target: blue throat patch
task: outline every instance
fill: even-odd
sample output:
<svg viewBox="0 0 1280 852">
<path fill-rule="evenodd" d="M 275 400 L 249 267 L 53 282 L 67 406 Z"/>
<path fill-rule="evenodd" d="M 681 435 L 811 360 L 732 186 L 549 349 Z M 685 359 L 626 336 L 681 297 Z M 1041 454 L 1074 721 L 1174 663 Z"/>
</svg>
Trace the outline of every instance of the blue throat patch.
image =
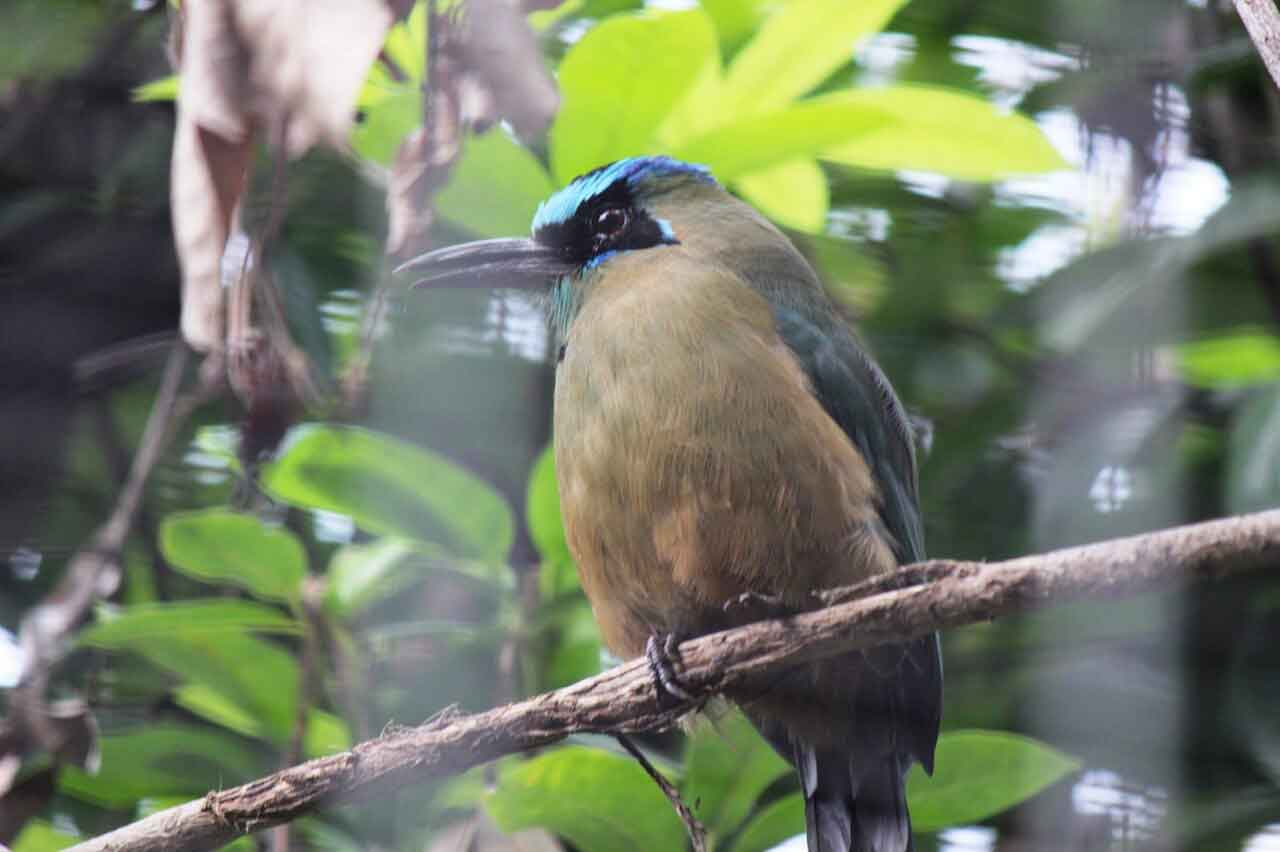
<svg viewBox="0 0 1280 852">
<path fill-rule="evenodd" d="M 648 178 L 681 175 L 689 175 L 708 182 L 715 182 L 706 166 L 687 163 L 664 156 L 626 158 L 582 175 L 541 203 L 533 217 L 532 230 L 535 234 L 541 227 L 565 222 L 572 218 L 583 202 L 603 192 L 620 179 L 625 179 L 632 189 Z"/>
</svg>

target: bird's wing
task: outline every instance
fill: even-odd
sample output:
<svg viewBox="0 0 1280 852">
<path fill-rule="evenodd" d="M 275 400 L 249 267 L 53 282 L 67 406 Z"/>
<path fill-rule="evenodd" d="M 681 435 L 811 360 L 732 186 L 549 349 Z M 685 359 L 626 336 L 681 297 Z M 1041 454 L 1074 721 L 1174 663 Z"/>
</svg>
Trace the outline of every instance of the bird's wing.
<svg viewBox="0 0 1280 852">
<path fill-rule="evenodd" d="M 840 323 L 823 328 L 793 309 L 775 306 L 774 313 L 778 333 L 796 357 L 812 383 L 813 390 L 826 412 L 852 440 L 871 469 L 881 493 L 880 515 L 896 557 L 904 564 L 924 559 L 923 528 L 918 502 L 916 464 L 909 421 L 886 377 L 857 344 L 851 332 Z M 898 661 L 897 672 L 885 683 L 887 701 L 896 736 L 904 739 L 909 753 L 931 773 L 941 713 L 942 668 L 937 635 L 912 641 L 901 649 L 889 649 L 889 659 Z"/>
</svg>

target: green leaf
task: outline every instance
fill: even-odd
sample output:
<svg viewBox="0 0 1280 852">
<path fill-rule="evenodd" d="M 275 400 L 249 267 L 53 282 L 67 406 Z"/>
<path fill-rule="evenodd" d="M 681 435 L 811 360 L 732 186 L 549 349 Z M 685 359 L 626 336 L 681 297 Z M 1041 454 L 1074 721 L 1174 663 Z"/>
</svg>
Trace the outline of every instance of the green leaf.
<svg viewBox="0 0 1280 852">
<path fill-rule="evenodd" d="M 1226 509 L 1231 515 L 1280 507 L 1280 384 L 1276 384 L 1251 398 L 1237 411 L 1229 434 L 1226 479 Z"/>
<path fill-rule="evenodd" d="M 555 190 L 551 178 L 535 156 L 501 130 L 495 129 L 481 136 L 469 137 L 447 185 L 436 197 L 436 207 L 443 218 L 480 236 L 493 237 L 527 233 L 538 204 Z"/>
<path fill-rule="evenodd" d="M 168 637 L 233 635 L 249 631 L 288 634 L 301 633 L 300 624 L 275 608 L 247 601 L 216 599 L 172 603 L 143 604 L 120 609 L 101 607 L 97 610 L 98 622 L 79 632 L 77 639 L 78 644 L 113 649 L 123 649 L 144 641 L 163 640 Z"/>
<path fill-rule="evenodd" d="M 728 54 L 736 50 L 754 34 L 767 9 L 771 0 L 703 0 L 702 7 L 712 20 L 716 28 L 723 49 Z"/>
<path fill-rule="evenodd" d="M 682 789 L 684 797 L 699 818 L 713 834 L 724 836 L 734 831 L 748 814 L 761 793 L 780 777 L 789 773 L 791 768 L 760 736 L 741 713 L 737 710 L 713 722 L 703 721 L 689 741 L 684 758 L 686 775 Z"/>
<path fill-rule="evenodd" d="M 180 78 L 176 75 L 170 75 L 135 87 L 132 93 L 133 100 L 137 102 L 151 102 L 174 101 L 178 98 L 180 83 Z"/>
<path fill-rule="evenodd" d="M 261 773 L 263 767 L 257 755 L 233 736 L 200 726 L 156 723 L 124 733 L 100 738 L 101 767 L 95 776 L 71 765 L 63 766 L 59 780 L 60 790 L 75 797 L 114 809 L 123 809 L 146 797 L 173 795 L 192 797 L 247 781 Z"/>
<path fill-rule="evenodd" d="M 563 183 L 581 173 L 622 157 L 647 153 L 653 150 L 656 128 L 718 49 L 712 24 L 704 13 L 696 11 L 651 15 L 626 15 L 609 18 L 588 32 L 566 55 L 559 68 L 558 77 L 563 103 L 550 132 L 550 157 L 554 176 Z"/>
<path fill-rule="evenodd" d="M 825 99 L 803 102 L 762 114 L 737 118 L 677 147 L 675 157 L 686 161 L 707 164 L 721 181 L 734 181 L 749 174 L 800 158 L 807 158 L 895 121 L 889 113 L 862 105 Z"/>
<path fill-rule="evenodd" d="M 820 158 L 861 168 L 881 170 L 921 170 L 969 181 L 991 181 L 1016 175 L 1047 172 L 1069 167 L 1034 121 L 1017 113 L 1000 110 L 984 99 L 958 91 L 920 85 L 900 85 L 847 91 L 819 98 L 822 103 L 841 103 L 861 107 L 890 118 L 847 141 L 823 151 Z"/>
<path fill-rule="evenodd" d="M 352 746 L 351 730 L 343 719 L 331 713 L 313 708 L 308 713 L 303 742 L 303 754 L 308 759 L 324 756 L 347 750 Z"/>
<path fill-rule="evenodd" d="M 425 59 L 428 21 L 425 2 L 414 2 L 408 16 L 390 28 L 382 50 L 415 89 L 426 77 Z"/>
<path fill-rule="evenodd" d="M 722 114 L 738 116 L 778 109 L 817 86 L 839 68 L 852 60 L 854 46 L 862 39 L 881 30 L 905 0 L 860 0 L 854 4 L 846 0 L 792 0 L 767 20 L 752 40 L 744 46 L 727 69 L 722 95 Z"/>
<path fill-rule="evenodd" d="M 936 831 L 949 826 L 975 822 L 991 816 L 1027 799 L 1081 767 L 1078 761 L 1034 739 L 998 731 L 969 730 L 945 733 L 938 739 L 933 778 L 926 776 L 918 765 L 913 767 L 908 778 L 908 802 L 915 831 Z"/>
<path fill-rule="evenodd" d="M 486 809 L 501 829 L 508 833 L 524 828 L 541 827 L 563 836 L 580 849 L 643 852 L 684 849 L 684 828 L 663 794 L 636 761 L 597 749 L 575 746 L 555 749 L 531 759 L 503 766 L 496 790 L 485 799 Z"/>
<path fill-rule="evenodd" d="M 360 156 L 383 166 L 390 166 L 404 137 L 422 123 L 421 93 L 413 89 L 397 86 L 364 108 L 361 119 L 353 129 L 351 135 L 352 147 Z"/>
<path fill-rule="evenodd" d="M 416 563 L 417 550 L 410 542 L 390 537 L 385 537 L 369 543 L 344 545 L 335 552 L 328 566 L 326 604 L 331 612 L 342 618 L 350 618 L 368 606 L 399 592 L 421 576 L 421 565 Z"/>
<path fill-rule="evenodd" d="M 456 556 L 494 563 L 503 563 L 514 539 L 513 514 L 503 498 L 491 486 L 439 455 L 387 436 L 355 427 L 309 426 L 294 429 L 282 456 L 262 472 L 262 486 L 276 498 L 294 505 L 346 514 L 370 532 L 438 543 Z"/>
<path fill-rule="evenodd" d="M 1259 329 L 1239 329 L 1225 335 L 1177 344 L 1176 352 L 1181 372 L 1190 384 L 1209 389 L 1221 389 L 1280 380 L 1280 338 Z"/>
<path fill-rule="evenodd" d="M 829 193 L 826 177 L 816 162 L 807 158 L 783 163 L 743 176 L 737 180 L 735 187 L 742 197 L 774 221 L 788 228 L 818 234 L 824 229 L 829 203 Z"/>
<path fill-rule="evenodd" d="M 805 834 L 805 811 L 803 793 L 793 793 L 773 802 L 761 810 L 747 825 L 732 846 L 732 852 L 765 852 L 779 845 L 791 837 Z"/>
<path fill-rule="evenodd" d="M 196 715 L 237 733 L 251 737 L 260 737 L 264 731 L 261 721 L 248 710 L 241 706 L 207 683 L 199 682 L 191 682 L 180 687 L 174 694 L 174 700 L 176 704 Z"/>
<path fill-rule="evenodd" d="M 584 596 L 566 606 L 555 613 L 556 640 L 548 653 L 541 687 L 548 690 L 563 687 L 599 673 L 602 666 L 599 633 L 592 611 Z"/>
<path fill-rule="evenodd" d="M 272 600 L 287 601 L 298 595 L 301 582 L 306 574 L 306 555 L 302 544 L 291 531 L 265 524 L 255 516 L 220 508 L 174 513 L 163 518 L 159 533 L 161 550 L 166 560 L 183 573 L 209 583 L 230 583 L 241 586 L 257 597 Z"/>
<path fill-rule="evenodd" d="M 64 831 L 43 820 L 29 820 L 12 845 L 12 852 L 54 852 L 75 844 L 81 839 L 79 835 Z"/>
<path fill-rule="evenodd" d="M 566 539 L 561 516 L 553 447 L 549 445 L 538 457 L 531 471 L 526 498 L 526 521 L 531 538 L 543 561 L 563 564 L 572 562 Z"/>
</svg>

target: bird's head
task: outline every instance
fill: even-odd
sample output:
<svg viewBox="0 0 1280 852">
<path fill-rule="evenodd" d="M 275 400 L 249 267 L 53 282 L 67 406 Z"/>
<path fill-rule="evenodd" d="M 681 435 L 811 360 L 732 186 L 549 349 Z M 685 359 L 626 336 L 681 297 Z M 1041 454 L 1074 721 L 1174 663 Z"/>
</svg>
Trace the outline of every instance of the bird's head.
<svg viewBox="0 0 1280 852">
<path fill-rule="evenodd" d="M 580 176 L 539 205 L 532 223 L 531 239 L 491 239 L 444 248 L 415 258 L 398 269 L 418 276 L 414 286 L 538 288 L 568 277 L 579 277 L 602 266 L 620 253 L 647 250 L 682 243 L 681 228 L 673 220 L 682 208 L 697 204 L 698 197 L 728 197 L 705 168 L 665 157 L 639 157 L 620 160 Z"/>
</svg>

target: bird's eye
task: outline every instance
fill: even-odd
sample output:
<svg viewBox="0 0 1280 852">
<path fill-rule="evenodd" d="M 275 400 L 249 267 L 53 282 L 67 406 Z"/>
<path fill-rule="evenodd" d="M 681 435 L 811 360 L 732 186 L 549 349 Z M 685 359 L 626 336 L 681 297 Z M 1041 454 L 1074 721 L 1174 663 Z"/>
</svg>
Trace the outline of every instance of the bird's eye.
<svg viewBox="0 0 1280 852">
<path fill-rule="evenodd" d="M 630 216 L 625 207 L 611 206 L 603 209 L 597 214 L 592 226 L 594 247 L 598 249 L 611 242 L 622 234 L 629 224 Z"/>
</svg>

